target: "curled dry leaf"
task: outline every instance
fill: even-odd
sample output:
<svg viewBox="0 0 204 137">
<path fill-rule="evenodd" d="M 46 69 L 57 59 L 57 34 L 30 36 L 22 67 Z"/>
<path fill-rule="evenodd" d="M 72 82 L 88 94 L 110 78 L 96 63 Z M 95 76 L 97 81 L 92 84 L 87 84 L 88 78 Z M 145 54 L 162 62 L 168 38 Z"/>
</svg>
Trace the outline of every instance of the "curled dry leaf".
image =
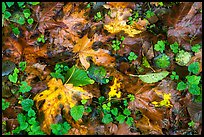
<svg viewBox="0 0 204 137">
<path fill-rule="evenodd" d="M 61 80 L 62 79 L 55 80 L 57 79 L 53 78 L 48 82 L 48 85 L 49 89 L 45 90 L 34 97 L 34 101 L 36 101 L 36 108 L 37 108 L 39 113 L 43 113 L 44 114 L 44 118 L 41 124 L 41 128 L 45 133 L 50 134 L 51 132 L 50 125 L 53 124 L 54 124 L 55 118 L 58 114 L 61 114 L 61 110 L 63 110 L 65 115 L 69 115 L 69 111 L 73 106 L 77 104 L 77 102 L 81 99 L 88 99 L 92 98 L 92 94 L 89 93 L 79 87 L 75 87 L 71 84 L 65 84 L 64 86 Z"/>
<path fill-rule="evenodd" d="M 80 39 L 74 47 L 73 50 L 74 53 L 79 53 L 79 57 L 80 61 L 85 68 L 86 70 L 90 67 L 90 63 L 85 59 L 90 56 L 95 64 L 101 66 L 101 65 L 104 66 L 108 66 L 116 59 L 112 57 L 108 54 L 109 52 L 108 50 L 100 49 L 99 49 L 96 51 L 92 49 L 92 44 L 95 42 L 88 39 L 87 35 L 84 36 L 84 37 Z"/>
</svg>

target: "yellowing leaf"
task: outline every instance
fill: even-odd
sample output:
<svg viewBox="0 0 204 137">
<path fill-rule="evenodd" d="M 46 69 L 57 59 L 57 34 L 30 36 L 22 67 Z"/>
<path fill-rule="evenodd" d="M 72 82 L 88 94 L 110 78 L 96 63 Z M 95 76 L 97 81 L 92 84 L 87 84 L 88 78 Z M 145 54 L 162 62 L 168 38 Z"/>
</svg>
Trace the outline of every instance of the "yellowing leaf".
<svg viewBox="0 0 204 137">
<path fill-rule="evenodd" d="M 121 31 L 123 31 L 129 35 L 130 37 L 134 37 L 135 34 L 138 34 L 142 32 L 143 31 L 138 30 L 133 28 L 133 26 L 129 25 L 126 24 L 126 21 L 122 21 L 116 20 L 113 22 L 111 22 L 106 25 L 104 25 L 104 30 L 105 28 L 108 32 L 113 33 L 117 33 Z"/>
<path fill-rule="evenodd" d="M 63 112 L 63 114 L 68 115 L 69 113 L 70 108 L 72 108 L 79 100 L 84 99 L 88 99 L 92 98 L 92 94 L 89 93 L 79 87 L 75 87 L 71 84 L 65 84 L 64 86 L 61 80 L 62 79 L 55 80 L 57 79 L 53 78 L 48 82 L 48 85 L 49 89 L 45 90 L 34 97 L 34 100 L 36 104 L 36 108 L 38 109 L 39 113 L 39 114 L 43 114 L 43 118 L 44 118 L 41 124 L 41 128 L 45 133 L 50 134 L 51 132 L 50 126 L 51 124 L 55 124 L 56 119 L 55 121 L 56 116 L 61 115 L 62 110 Z"/>
<path fill-rule="evenodd" d="M 159 92 L 156 90 L 154 91 L 158 94 L 156 95 L 161 95 L 163 98 L 163 100 L 159 102 L 155 101 L 154 101 L 151 103 L 155 105 L 155 107 L 160 107 L 164 106 L 168 107 L 172 107 L 171 103 L 170 102 L 171 97 L 171 93 L 167 94 L 165 93 L 163 94 Z"/>
<path fill-rule="evenodd" d="M 112 97 L 116 96 L 118 98 L 122 97 L 121 96 L 121 91 L 120 93 L 119 88 L 121 87 L 121 83 L 120 81 L 119 83 L 117 78 L 114 79 L 114 83 L 111 87 L 110 85 L 110 91 L 108 95 L 109 95 L 109 99 L 110 101 Z"/>
<path fill-rule="evenodd" d="M 82 65 L 86 68 L 86 70 L 90 67 L 90 63 L 86 60 L 88 56 L 92 57 L 93 62 L 97 65 L 107 66 L 111 64 L 111 63 L 116 59 L 112 57 L 108 54 L 109 50 L 99 49 L 96 51 L 92 49 L 92 43 L 93 45 L 94 41 L 89 40 L 86 34 L 82 39 L 78 40 L 77 44 L 74 46 L 73 51 L 75 53 L 79 53 L 80 63 L 81 61 Z"/>
</svg>

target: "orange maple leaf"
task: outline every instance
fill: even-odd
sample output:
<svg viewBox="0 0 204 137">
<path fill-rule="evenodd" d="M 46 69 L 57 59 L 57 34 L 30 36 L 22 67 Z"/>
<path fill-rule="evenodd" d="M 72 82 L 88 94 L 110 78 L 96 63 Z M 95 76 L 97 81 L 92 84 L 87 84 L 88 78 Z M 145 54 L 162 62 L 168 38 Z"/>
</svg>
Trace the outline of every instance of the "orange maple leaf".
<svg viewBox="0 0 204 137">
<path fill-rule="evenodd" d="M 73 50 L 74 53 L 78 53 L 79 55 L 79 57 L 80 61 L 85 68 L 86 70 L 90 67 L 90 63 L 85 59 L 90 56 L 95 64 L 100 66 L 100 65 L 104 66 L 108 66 L 109 65 L 114 61 L 115 61 L 115 58 L 111 57 L 108 53 L 109 52 L 108 50 L 100 49 L 99 49 L 96 51 L 92 49 L 92 45 L 94 42 L 94 40 L 92 40 L 88 39 L 87 35 L 86 35 L 81 39 L 80 39 L 74 47 Z"/>
</svg>

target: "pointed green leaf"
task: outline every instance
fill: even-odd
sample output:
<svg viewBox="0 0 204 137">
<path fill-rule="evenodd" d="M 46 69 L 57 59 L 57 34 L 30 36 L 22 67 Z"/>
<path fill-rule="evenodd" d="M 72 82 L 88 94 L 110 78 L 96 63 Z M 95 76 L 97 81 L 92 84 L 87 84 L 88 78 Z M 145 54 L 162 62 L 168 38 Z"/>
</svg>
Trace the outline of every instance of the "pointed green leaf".
<svg viewBox="0 0 204 137">
<path fill-rule="evenodd" d="M 9 8 L 13 5 L 14 5 L 14 2 L 6 2 L 6 3 Z"/>
<path fill-rule="evenodd" d="M 144 75 L 138 75 L 138 76 L 143 82 L 148 83 L 154 83 L 159 81 L 166 77 L 169 73 L 168 71 L 161 71 L 163 72 L 152 73 L 148 73 Z"/>
<path fill-rule="evenodd" d="M 75 86 L 84 86 L 89 84 L 93 84 L 95 81 L 89 78 L 85 70 L 80 69 L 75 66 L 72 67 L 72 68 L 67 71 L 66 79 L 68 79 L 71 75 L 71 77 L 68 83 L 71 83 Z"/>
<path fill-rule="evenodd" d="M 83 105 L 77 105 L 79 106 L 75 106 L 71 108 L 70 113 L 74 120 L 76 121 L 80 119 L 81 118 L 82 118 L 84 111 L 85 110 Z"/>
</svg>

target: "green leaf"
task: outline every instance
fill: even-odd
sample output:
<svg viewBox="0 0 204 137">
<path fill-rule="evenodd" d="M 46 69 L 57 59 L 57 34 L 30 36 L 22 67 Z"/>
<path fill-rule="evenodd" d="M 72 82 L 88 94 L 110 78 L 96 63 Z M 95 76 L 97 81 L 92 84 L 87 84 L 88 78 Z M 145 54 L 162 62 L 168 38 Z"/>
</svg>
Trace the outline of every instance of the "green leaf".
<svg viewBox="0 0 204 137">
<path fill-rule="evenodd" d="M 189 128 L 190 127 L 194 127 L 195 123 L 196 122 L 192 121 L 188 123 Z"/>
<path fill-rule="evenodd" d="M 20 129 L 22 130 L 26 130 L 28 127 L 28 123 L 27 122 L 23 124 L 20 124 Z"/>
<path fill-rule="evenodd" d="M 19 71 L 17 68 L 15 68 L 13 74 L 10 74 L 8 77 L 8 78 L 11 82 L 16 83 L 18 78 L 18 74 L 16 74 L 20 72 Z"/>
<path fill-rule="evenodd" d="M 17 36 L 20 34 L 20 31 L 18 27 L 16 27 L 12 29 L 13 33 Z"/>
<path fill-rule="evenodd" d="M 25 2 L 17 2 L 18 6 L 21 7 L 23 6 Z"/>
<path fill-rule="evenodd" d="M 2 99 L 2 110 L 5 110 L 9 107 L 10 103 L 11 102 L 6 102 L 5 99 Z"/>
<path fill-rule="evenodd" d="M 13 130 L 12 131 L 13 134 L 15 135 L 19 134 L 21 130 L 19 126 Z"/>
<path fill-rule="evenodd" d="M 104 124 L 108 124 L 113 121 L 112 116 L 111 118 L 111 114 L 104 114 L 104 118 L 103 116 L 102 121 Z"/>
<path fill-rule="evenodd" d="M 144 56 L 143 55 L 142 62 L 143 66 L 145 66 L 147 68 L 151 68 L 151 67 L 148 61 L 147 62 L 147 58 Z"/>
<path fill-rule="evenodd" d="M 59 124 L 51 124 L 51 126 L 50 126 L 52 131 L 54 135 L 63 135 L 67 133 L 69 132 L 67 131 L 71 128 L 70 124 L 69 124 L 66 122 L 65 122 L 62 124 L 57 123 Z"/>
<path fill-rule="evenodd" d="M 139 57 L 133 52 L 130 52 L 128 58 L 130 61 L 135 60 Z"/>
<path fill-rule="evenodd" d="M 84 86 L 89 84 L 93 84 L 95 81 L 89 78 L 85 70 L 80 69 L 75 66 L 72 67 L 72 68 L 67 71 L 67 76 L 66 74 L 67 80 L 71 75 L 70 81 L 69 79 L 69 83 L 71 83 L 75 86 Z"/>
<path fill-rule="evenodd" d="M 31 117 L 35 116 L 37 114 L 35 112 L 31 107 L 28 112 L 28 116 Z"/>
<path fill-rule="evenodd" d="M 97 82 L 99 82 L 101 84 L 107 84 L 109 81 L 108 77 L 107 79 L 106 76 L 106 69 L 105 71 L 104 67 L 100 66 L 100 67 L 93 65 L 91 65 L 88 70 L 88 72 L 87 72 L 89 77 Z"/>
<path fill-rule="evenodd" d="M 199 62 L 195 62 L 191 63 L 188 67 L 188 71 L 193 73 L 194 74 L 198 74 L 198 73 L 200 69 L 200 67 Z"/>
<path fill-rule="evenodd" d="M 192 49 L 191 50 L 196 53 L 200 51 L 201 45 L 200 44 L 196 44 L 190 48 Z"/>
<path fill-rule="evenodd" d="M 127 100 L 124 100 L 123 102 L 124 106 L 128 106 L 128 104 Z"/>
<path fill-rule="evenodd" d="M 31 5 L 36 5 L 40 4 L 40 2 L 26 2 Z"/>
<path fill-rule="evenodd" d="M 130 126 L 133 124 L 134 120 L 132 117 L 128 117 L 126 123 L 129 127 Z"/>
<path fill-rule="evenodd" d="M 64 77 L 61 73 L 57 72 L 51 72 L 50 75 L 54 78 L 60 79 L 58 78 L 62 79 L 62 82 L 65 82 L 65 78 Z"/>
<path fill-rule="evenodd" d="M 32 88 L 32 87 L 28 85 L 26 81 L 22 81 L 19 89 L 19 92 L 25 93 L 30 91 Z"/>
<path fill-rule="evenodd" d="M 126 108 L 123 110 L 123 114 L 127 115 L 128 117 L 131 113 L 131 111 L 127 108 Z"/>
<path fill-rule="evenodd" d="M 187 88 L 187 84 L 182 81 L 180 82 L 179 82 L 177 86 L 177 90 L 185 90 Z"/>
<path fill-rule="evenodd" d="M 168 68 L 170 65 L 170 57 L 163 53 L 154 58 L 154 62 L 156 66 L 156 67 L 161 68 Z"/>
<path fill-rule="evenodd" d="M 50 126 L 53 134 L 56 135 L 62 135 L 62 133 L 60 131 L 62 128 L 61 124 L 51 124 Z"/>
<path fill-rule="evenodd" d="M 121 114 L 117 116 L 116 119 L 120 124 L 124 123 L 126 116 L 125 116 Z"/>
<path fill-rule="evenodd" d="M 87 103 L 87 100 L 86 99 L 82 99 L 81 102 L 83 105 Z"/>
<path fill-rule="evenodd" d="M 200 95 L 201 94 L 201 90 L 199 86 L 194 84 L 189 85 L 189 89 L 188 87 L 189 92 L 193 95 Z"/>
<path fill-rule="evenodd" d="M 179 49 L 179 45 L 176 41 L 175 43 L 171 44 L 170 47 L 174 54 L 175 52 L 175 54 L 178 53 Z"/>
<path fill-rule="evenodd" d="M 82 105 L 79 105 L 72 107 L 70 111 L 71 116 L 72 116 L 75 121 L 80 120 L 78 119 L 82 118 L 84 111 L 84 106 Z"/>
<path fill-rule="evenodd" d="M 100 96 L 98 99 L 99 104 L 101 104 L 107 99 L 103 96 Z"/>
<path fill-rule="evenodd" d="M 148 73 L 144 75 L 137 75 L 143 82 L 148 83 L 154 83 L 159 81 L 166 77 L 169 73 L 168 71 L 161 71 L 163 72 L 152 73 Z"/>
<path fill-rule="evenodd" d="M 90 113 L 92 111 L 91 107 L 87 107 L 85 110 L 86 113 Z"/>
<path fill-rule="evenodd" d="M 35 117 L 33 117 L 29 119 L 28 122 L 29 124 L 33 125 L 37 122 Z"/>
<path fill-rule="evenodd" d="M 31 99 L 26 99 L 21 102 L 22 108 L 23 110 L 28 111 L 31 109 L 34 104 L 34 101 Z"/>
<path fill-rule="evenodd" d="M 6 3 L 9 8 L 13 5 L 14 5 L 14 2 L 6 2 Z"/>
<path fill-rule="evenodd" d="M 25 70 L 26 66 L 26 62 L 21 62 L 19 63 L 19 67 L 23 72 Z"/>
<path fill-rule="evenodd" d="M 131 94 L 127 94 L 129 95 L 126 97 L 130 98 L 130 101 L 134 101 L 135 100 L 135 96 Z"/>
<path fill-rule="evenodd" d="M 153 11 L 149 10 L 147 11 L 146 12 L 146 17 L 149 18 L 155 15 Z"/>
<path fill-rule="evenodd" d="M 6 6 L 5 2 L 2 2 L 2 12 L 3 14 L 6 10 Z"/>
<path fill-rule="evenodd" d="M 33 18 L 30 18 L 27 20 L 28 24 L 31 24 L 29 25 L 33 24 L 34 21 Z"/>
<path fill-rule="evenodd" d="M 198 85 L 201 79 L 201 76 L 191 75 L 193 76 L 186 76 L 186 78 L 189 83 L 189 84 L 193 84 Z"/>
<path fill-rule="evenodd" d="M 26 116 L 24 114 L 20 113 L 17 115 L 17 119 L 20 125 L 24 125 L 26 122 Z M 24 130 L 23 128 L 22 130 Z"/>
<path fill-rule="evenodd" d="M 28 19 L 29 16 L 30 18 L 31 13 L 30 9 L 24 9 L 23 12 L 25 18 Z"/>
<path fill-rule="evenodd" d="M 118 114 L 118 108 L 113 108 L 111 111 L 111 113 L 115 116 L 119 115 Z"/>
<path fill-rule="evenodd" d="M 11 17 L 11 13 L 9 11 L 5 11 L 4 16 L 5 19 L 9 19 L 7 18 Z"/>
<path fill-rule="evenodd" d="M 25 19 L 23 17 L 19 17 L 19 20 L 18 18 L 17 23 L 21 25 L 25 24 Z"/>
<path fill-rule="evenodd" d="M 157 42 L 158 43 L 154 45 L 154 49 L 157 51 L 160 51 L 162 54 L 165 49 L 165 42 L 162 40 L 161 40 Z"/>
</svg>

